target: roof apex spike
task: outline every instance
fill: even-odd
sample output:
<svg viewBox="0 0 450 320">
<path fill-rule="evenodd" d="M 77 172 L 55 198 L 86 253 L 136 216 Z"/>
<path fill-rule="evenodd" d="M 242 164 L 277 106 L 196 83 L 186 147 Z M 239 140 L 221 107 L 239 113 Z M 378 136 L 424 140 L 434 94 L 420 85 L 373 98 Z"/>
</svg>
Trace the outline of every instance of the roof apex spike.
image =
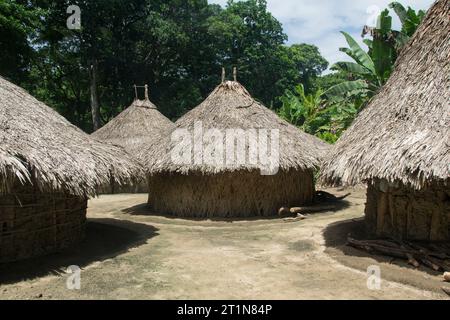
<svg viewBox="0 0 450 320">
<path fill-rule="evenodd" d="M 149 97 L 148 86 L 149 85 L 145 84 L 145 100 L 149 100 Z"/>
</svg>

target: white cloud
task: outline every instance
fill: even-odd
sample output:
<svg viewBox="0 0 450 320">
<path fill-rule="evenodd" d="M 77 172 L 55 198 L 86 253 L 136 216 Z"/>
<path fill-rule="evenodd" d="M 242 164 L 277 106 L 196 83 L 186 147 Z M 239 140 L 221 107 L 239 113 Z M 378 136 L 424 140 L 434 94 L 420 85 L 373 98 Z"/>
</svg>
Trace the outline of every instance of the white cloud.
<svg viewBox="0 0 450 320">
<path fill-rule="evenodd" d="M 360 34 L 363 26 L 373 21 L 373 13 L 375 8 L 384 9 L 394 0 L 282 0 L 268 0 L 268 9 L 283 25 L 285 31 L 289 37 L 289 43 L 307 43 L 314 44 L 318 46 L 322 54 L 331 64 L 340 60 L 346 59 L 346 55 L 339 51 L 339 47 L 346 46 L 345 40 L 340 33 L 341 30 L 349 33 L 362 44 Z M 405 6 L 410 6 L 414 9 L 428 9 L 434 1 L 432 0 L 397 0 Z M 209 0 L 210 3 L 218 3 L 225 7 L 227 0 Z M 400 23 L 394 13 L 394 28 L 399 28 Z"/>
</svg>

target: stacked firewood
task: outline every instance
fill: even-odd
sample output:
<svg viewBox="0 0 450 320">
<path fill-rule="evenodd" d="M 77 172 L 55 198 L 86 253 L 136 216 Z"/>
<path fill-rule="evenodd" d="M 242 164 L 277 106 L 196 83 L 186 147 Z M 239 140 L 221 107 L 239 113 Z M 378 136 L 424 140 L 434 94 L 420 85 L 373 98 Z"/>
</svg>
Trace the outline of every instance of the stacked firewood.
<svg viewBox="0 0 450 320">
<path fill-rule="evenodd" d="M 436 271 L 444 271 L 443 278 L 444 282 L 450 282 L 450 269 L 450 243 L 422 243 L 405 241 L 385 240 L 358 240 L 354 239 L 349 236 L 347 240 L 347 244 L 358 249 L 364 250 L 370 253 L 385 255 L 396 258 L 407 260 L 409 264 L 417 268 L 422 265 L 430 268 Z M 448 295 L 450 295 L 450 287 L 444 285 L 441 289 Z"/>
<path fill-rule="evenodd" d="M 349 246 L 364 250 L 370 253 L 385 255 L 396 258 L 407 260 L 409 264 L 417 268 L 422 265 L 423 265 L 436 271 L 450 271 L 450 243 L 429 243 L 389 240 L 358 240 L 348 237 L 347 241 Z"/>
</svg>

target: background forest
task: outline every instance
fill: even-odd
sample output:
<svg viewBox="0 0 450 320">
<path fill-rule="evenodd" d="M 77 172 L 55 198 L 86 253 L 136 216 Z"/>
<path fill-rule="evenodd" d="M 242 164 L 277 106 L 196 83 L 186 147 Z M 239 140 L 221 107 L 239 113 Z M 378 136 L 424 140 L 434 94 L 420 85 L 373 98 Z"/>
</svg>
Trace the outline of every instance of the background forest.
<svg viewBox="0 0 450 320">
<path fill-rule="evenodd" d="M 60 1 L 36 0 L 0 0 L 0 75 L 27 89 L 32 94 L 58 111 L 70 121 L 87 132 L 95 131 L 129 105 L 134 98 L 133 85 L 149 84 L 151 99 L 165 115 L 174 120 L 200 103 L 220 81 L 222 65 L 226 67 L 230 76 L 233 65 L 238 67 L 238 80 L 259 100 L 296 126 L 329 142 L 335 142 L 365 104 L 389 78 L 399 51 L 416 29 L 426 13 L 393 3 L 389 6 L 400 18 L 402 30 L 392 30 L 392 18 L 387 10 L 382 12 L 376 28 L 361 26 L 362 35 L 369 50 L 365 52 L 350 35 L 343 33 L 348 43 L 348 48 L 341 48 L 353 62 L 339 62 L 332 66 L 333 73 L 322 75 L 329 65 L 316 46 L 305 44 L 286 45 L 287 37 L 280 22 L 271 15 L 264 0 L 230 1 L 225 8 L 200 0 L 76 0 Z M 74 4 L 82 8 L 81 30 L 69 30 L 66 25 L 68 6 Z"/>
</svg>

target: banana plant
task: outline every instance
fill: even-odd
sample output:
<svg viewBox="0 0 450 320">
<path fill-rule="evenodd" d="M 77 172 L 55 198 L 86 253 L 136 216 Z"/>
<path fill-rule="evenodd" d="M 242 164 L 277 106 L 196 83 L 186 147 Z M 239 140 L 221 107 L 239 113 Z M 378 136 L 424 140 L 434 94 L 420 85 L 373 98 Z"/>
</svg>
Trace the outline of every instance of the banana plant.
<svg viewBox="0 0 450 320">
<path fill-rule="evenodd" d="M 397 2 L 393 2 L 389 4 L 389 8 L 393 9 L 399 18 L 401 22 L 402 26 L 401 33 L 407 36 L 407 37 L 411 37 L 415 32 L 420 24 L 423 20 L 426 14 L 425 10 L 420 10 L 417 12 L 409 6 L 407 10 L 401 3 Z"/>
<path fill-rule="evenodd" d="M 345 72 L 351 80 L 338 84 L 332 87 L 325 92 L 326 96 L 331 99 L 337 99 L 360 93 L 366 94 L 371 98 L 387 80 L 391 74 L 395 56 L 390 45 L 385 41 L 383 36 L 376 36 L 371 42 L 367 42 L 369 45 L 369 52 L 364 51 L 358 43 L 347 32 L 342 32 L 349 46 L 348 48 L 339 48 L 356 62 L 338 62 L 331 67 L 331 70 Z M 384 28 L 389 28 L 391 21 L 388 17 L 382 14 L 380 20 Z"/>
<path fill-rule="evenodd" d="M 306 95 L 303 85 L 298 85 L 293 92 L 287 91 L 280 99 L 282 103 L 282 107 L 279 111 L 279 115 L 286 120 L 300 128 L 304 131 L 320 138 L 325 141 L 332 143 L 336 142 L 342 133 L 352 122 L 357 112 L 357 109 L 354 103 L 344 104 L 330 104 L 325 101 L 323 95 L 324 91 L 320 89 L 311 94 Z"/>
<path fill-rule="evenodd" d="M 392 30 L 392 18 L 389 14 L 388 9 L 382 11 L 378 19 L 378 24 L 376 28 L 364 28 L 363 34 L 371 33 L 372 39 L 364 39 L 363 41 L 369 48 L 368 52 L 364 51 L 354 39 L 347 32 L 342 32 L 348 44 L 348 48 L 340 48 L 340 51 L 345 53 L 355 61 L 353 62 L 338 62 L 331 67 L 331 70 L 344 72 L 348 76 L 349 80 L 332 87 L 325 92 L 325 96 L 332 101 L 337 102 L 351 98 L 359 95 L 363 95 L 370 99 L 390 77 L 396 60 L 398 52 L 401 48 L 409 39 L 415 31 L 425 16 L 425 11 L 420 11 L 416 12 L 409 7 L 406 10 L 399 2 L 393 2 L 388 6 L 396 12 L 402 24 L 402 30 L 398 31 Z"/>
<path fill-rule="evenodd" d="M 322 123 L 319 117 L 323 103 L 324 105 L 323 94 L 323 90 L 319 89 L 315 92 L 307 95 L 305 92 L 304 86 L 301 84 L 295 87 L 294 92 L 288 91 L 280 98 L 282 105 L 279 111 L 279 115 L 286 120 L 300 128 L 307 133 L 314 134 L 316 129 L 322 125 Z"/>
</svg>

